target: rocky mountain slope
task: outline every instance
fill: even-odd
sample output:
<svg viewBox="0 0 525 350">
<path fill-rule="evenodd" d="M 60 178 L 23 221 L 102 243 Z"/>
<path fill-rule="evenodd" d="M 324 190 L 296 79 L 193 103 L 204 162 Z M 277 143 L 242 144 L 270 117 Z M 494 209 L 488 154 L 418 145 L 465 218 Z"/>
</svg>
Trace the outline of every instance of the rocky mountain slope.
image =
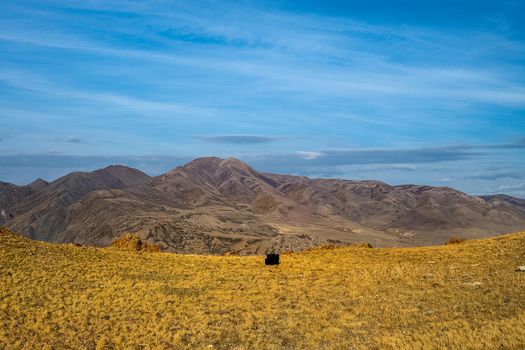
<svg viewBox="0 0 525 350">
<path fill-rule="evenodd" d="M 200 253 L 222 253 L 228 251 L 243 253 L 261 253 L 270 249 L 287 250 L 299 250 L 324 242 L 341 243 L 368 242 L 375 246 L 407 246 L 440 244 L 452 236 L 468 238 L 482 237 L 525 229 L 525 200 L 502 195 L 477 197 L 468 195 L 450 188 L 411 185 L 393 186 L 377 181 L 355 181 L 335 179 L 311 179 L 304 177 L 261 173 L 235 158 L 204 157 L 152 178 L 135 169 L 122 166 L 112 166 L 88 173 L 72 173 L 49 183 L 39 180 L 27 186 L 17 186 L 0 182 L 0 223 L 33 239 L 96 245 L 106 245 L 127 231 L 136 232 L 144 239 L 169 251 Z"/>
</svg>

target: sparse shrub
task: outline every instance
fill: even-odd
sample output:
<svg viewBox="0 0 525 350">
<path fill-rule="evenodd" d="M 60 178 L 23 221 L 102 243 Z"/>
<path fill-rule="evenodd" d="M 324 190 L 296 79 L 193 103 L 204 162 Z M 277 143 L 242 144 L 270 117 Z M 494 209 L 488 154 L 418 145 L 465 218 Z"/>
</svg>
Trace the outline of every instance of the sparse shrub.
<svg viewBox="0 0 525 350">
<path fill-rule="evenodd" d="M 308 249 L 305 251 L 319 251 L 332 250 L 337 248 L 339 247 L 333 244 L 321 244 L 323 245 L 318 245 Z"/>
<path fill-rule="evenodd" d="M 112 242 L 111 247 L 115 248 L 119 250 L 131 251 L 156 252 L 161 252 L 160 247 L 157 245 L 151 244 L 144 242 L 136 235 L 131 233 L 128 233 L 121 237 L 122 238 L 117 239 Z"/>
<path fill-rule="evenodd" d="M 369 243 L 358 243 L 356 244 L 352 244 L 353 247 L 362 248 L 373 248 L 373 246 Z"/>
<path fill-rule="evenodd" d="M 7 229 L 3 227 L 0 227 L 0 235 L 6 235 L 13 234 L 12 232 Z"/>
<path fill-rule="evenodd" d="M 154 253 L 161 252 L 160 246 L 153 244 L 143 243 L 142 247 L 142 251 L 148 252 L 150 253 Z"/>
<path fill-rule="evenodd" d="M 465 239 L 456 237 L 453 237 L 449 239 L 445 244 L 446 245 L 458 244 L 462 243 L 466 241 Z"/>
</svg>

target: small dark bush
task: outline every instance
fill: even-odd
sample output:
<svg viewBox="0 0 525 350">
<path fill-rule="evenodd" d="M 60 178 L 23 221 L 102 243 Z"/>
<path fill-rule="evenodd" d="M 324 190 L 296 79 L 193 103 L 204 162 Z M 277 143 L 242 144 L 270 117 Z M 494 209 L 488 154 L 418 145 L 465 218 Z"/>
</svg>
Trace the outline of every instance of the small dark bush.
<svg viewBox="0 0 525 350">
<path fill-rule="evenodd" d="M 446 245 L 458 244 L 462 243 L 466 241 L 465 239 L 456 237 L 453 237 L 449 239 L 445 244 Z"/>
</svg>

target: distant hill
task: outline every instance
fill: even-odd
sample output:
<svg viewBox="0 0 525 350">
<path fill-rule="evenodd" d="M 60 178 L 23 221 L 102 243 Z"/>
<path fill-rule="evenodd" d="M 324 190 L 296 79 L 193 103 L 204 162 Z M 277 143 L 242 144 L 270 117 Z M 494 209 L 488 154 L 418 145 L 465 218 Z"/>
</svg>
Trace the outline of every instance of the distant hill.
<svg viewBox="0 0 525 350">
<path fill-rule="evenodd" d="M 503 195 L 485 196 L 471 196 L 451 188 L 413 185 L 391 186 L 379 181 L 356 181 L 336 179 L 311 179 L 306 177 L 263 173 L 234 158 L 203 157 L 152 178 L 135 169 L 122 166 L 112 166 L 91 172 L 75 172 L 49 183 L 40 179 L 25 187 L 0 182 L 0 224 L 38 240 L 75 243 L 103 246 L 126 232 L 136 232 L 143 240 L 160 245 L 163 249 L 176 252 L 209 253 L 221 253 L 232 251 L 248 254 L 272 250 L 299 250 L 327 242 L 342 244 L 366 241 L 374 246 L 411 246 L 441 244 L 453 235 L 462 238 L 478 238 L 525 229 L 525 200 Z"/>
</svg>

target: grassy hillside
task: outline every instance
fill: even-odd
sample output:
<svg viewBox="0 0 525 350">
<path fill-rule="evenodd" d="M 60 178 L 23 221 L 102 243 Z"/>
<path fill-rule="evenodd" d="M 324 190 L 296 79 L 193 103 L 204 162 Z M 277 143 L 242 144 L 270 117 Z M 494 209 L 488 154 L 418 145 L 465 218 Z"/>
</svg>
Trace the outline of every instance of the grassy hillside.
<svg viewBox="0 0 525 350">
<path fill-rule="evenodd" d="M 0 238 L 0 349 L 113 349 L 186 349 L 289 349 L 399 349 L 404 348 L 525 349 L 525 272 L 514 272 L 517 265 L 525 265 L 525 233 L 440 247 L 393 249 L 346 248 L 313 251 L 283 256 L 281 266 L 265 267 L 261 257 L 175 255 L 166 253 L 141 253 L 34 242 L 2 231 Z"/>
</svg>

